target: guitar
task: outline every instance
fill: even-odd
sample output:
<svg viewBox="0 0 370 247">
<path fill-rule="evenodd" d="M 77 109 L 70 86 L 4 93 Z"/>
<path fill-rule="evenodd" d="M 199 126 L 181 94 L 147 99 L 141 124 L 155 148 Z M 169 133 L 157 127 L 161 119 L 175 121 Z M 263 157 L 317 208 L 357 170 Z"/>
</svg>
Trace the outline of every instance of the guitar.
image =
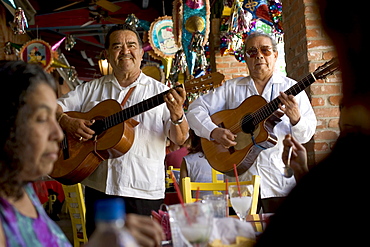
<svg viewBox="0 0 370 247">
<path fill-rule="evenodd" d="M 65 113 L 70 117 L 77 118 L 95 120 L 94 124 L 90 128 L 95 131 L 94 137 L 88 141 L 80 142 L 71 135 L 67 133 L 61 143 L 61 147 L 58 159 L 55 164 L 50 176 L 60 182 L 67 185 L 81 182 L 93 172 L 103 160 L 120 157 L 130 149 L 134 140 L 134 127 L 139 123 L 131 118 L 164 103 L 164 96 L 170 91 L 168 90 L 161 93 L 132 106 L 122 110 L 121 104 L 115 100 L 109 99 L 101 102 L 94 107 L 89 111 L 84 113 L 73 111 Z M 224 78 L 222 74 L 215 72 L 183 83 L 188 93 L 194 93 L 200 90 L 209 90 L 218 86 L 223 82 Z M 183 87 L 181 85 L 175 87 Z"/>
<path fill-rule="evenodd" d="M 248 170 L 252 165 L 260 152 L 264 149 L 274 146 L 277 142 L 277 138 L 272 132 L 275 125 L 281 121 L 282 113 L 278 109 L 278 105 L 281 103 L 278 97 L 268 103 L 264 98 L 258 95 L 254 95 L 243 101 L 240 106 L 234 109 L 224 110 L 216 113 L 211 116 L 212 121 L 220 127 L 230 129 L 236 136 L 237 145 L 227 149 L 217 142 L 201 138 L 201 143 L 203 151 L 209 163 L 214 169 L 230 176 L 235 176 L 234 171 L 234 164 L 236 164 L 238 174 L 242 174 Z M 295 96 L 314 82 L 319 79 L 323 79 L 332 74 L 338 69 L 338 62 L 336 58 L 333 59 L 320 66 L 312 73 L 307 76 L 284 92 L 286 94 Z"/>
</svg>

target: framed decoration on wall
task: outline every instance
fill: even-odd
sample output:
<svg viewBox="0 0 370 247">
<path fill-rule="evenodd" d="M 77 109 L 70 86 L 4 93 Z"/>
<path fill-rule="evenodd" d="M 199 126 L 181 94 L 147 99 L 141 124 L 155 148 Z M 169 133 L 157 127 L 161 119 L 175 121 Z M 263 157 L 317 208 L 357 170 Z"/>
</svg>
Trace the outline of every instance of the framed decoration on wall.
<svg viewBox="0 0 370 247">
<path fill-rule="evenodd" d="M 53 61 L 53 52 L 51 46 L 46 42 L 42 40 L 38 39 L 34 39 L 24 44 L 21 48 L 19 54 L 19 58 L 24 61 L 28 63 L 34 63 L 39 64 L 46 70 L 50 67 Z"/>
</svg>

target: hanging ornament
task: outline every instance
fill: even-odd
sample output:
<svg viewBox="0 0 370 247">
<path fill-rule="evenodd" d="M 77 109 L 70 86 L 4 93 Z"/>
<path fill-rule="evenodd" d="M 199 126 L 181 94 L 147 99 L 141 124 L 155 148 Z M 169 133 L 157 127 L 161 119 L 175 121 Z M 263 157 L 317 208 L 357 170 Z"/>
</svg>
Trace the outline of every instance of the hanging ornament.
<svg viewBox="0 0 370 247">
<path fill-rule="evenodd" d="M 18 55 L 19 52 L 22 46 L 23 45 L 13 43 L 9 41 L 5 43 L 4 49 L 4 53 L 7 55 L 11 55 L 13 54 Z"/>
<path fill-rule="evenodd" d="M 162 58 L 173 58 L 179 49 L 175 42 L 173 32 L 173 25 L 172 18 L 168 16 L 164 16 L 156 19 L 151 25 L 149 30 L 148 35 L 149 42 L 153 50 L 156 54 Z"/>
<path fill-rule="evenodd" d="M 76 80 L 78 75 L 76 70 L 74 66 L 71 66 L 68 72 L 68 80 L 72 82 Z"/>
<path fill-rule="evenodd" d="M 191 46 L 195 44 L 202 46 L 206 45 L 208 40 L 210 24 L 209 18 L 210 14 L 210 7 L 209 0 L 186 0 L 183 4 L 180 0 L 177 4 L 181 4 L 182 13 L 180 13 L 176 10 L 172 11 L 178 15 L 175 19 L 181 23 L 174 25 L 181 28 L 181 42 L 186 58 L 188 68 L 191 75 L 194 73 L 195 65 L 196 60 L 197 62 L 197 57 L 193 50 Z M 195 42 L 193 37 L 195 33 L 198 38 L 200 33 L 203 36 L 201 44 Z M 201 48 L 197 48 L 198 50 Z"/>
<path fill-rule="evenodd" d="M 63 68 L 70 69 L 71 67 L 59 60 L 55 58 L 54 57 L 51 65 L 54 68 Z"/>
<path fill-rule="evenodd" d="M 172 2 L 174 3 L 173 4 L 172 16 L 173 22 L 173 32 L 175 40 L 176 43 L 178 47 L 181 47 L 182 46 L 181 41 L 182 37 L 182 33 L 183 13 L 183 4 L 182 0 L 176 0 Z"/>
<path fill-rule="evenodd" d="M 63 37 L 63 38 L 51 47 L 52 51 L 57 51 L 57 50 L 60 46 L 62 42 L 67 38 L 65 37 Z"/>
<path fill-rule="evenodd" d="M 19 53 L 20 59 L 28 63 L 34 63 L 39 64 L 46 70 L 50 67 L 53 59 L 53 52 L 50 45 L 46 42 L 42 40 L 36 39 L 30 41 L 23 45 Z"/>
<path fill-rule="evenodd" d="M 250 12 L 253 16 L 253 19 L 260 19 L 270 25 L 274 25 L 272 24 L 272 20 L 270 16 L 269 9 L 268 5 L 267 0 L 244 0 L 243 7 L 246 11 Z"/>
<path fill-rule="evenodd" d="M 244 9 L 240 1 L 235 1 L 233 7 L 231 11 L 231 17 L 229 20 L 229 27 L 228 32 L 243 33 L 248 32 L 250 29 L 250 24 L 253 18 L 253 15 L 249 12 Z"/>
<path fill-rule="evenodd" d="M 126 24 L 130 26 L 134 29 L 136 30 L 139 25 L 139 19 L 134 15 L 136 14 L 129 14 L 125 20 L 125 24 Z"/>
<path fill-rule="evenodd" d="M 55 68 L 69 68 L 71 67 L 58 60 L 59 56 L 57 52 L 53 50 L 49 44 L 43 40 L 35 39 L 28 42 L 21 47 L 19 54 L 19 58 L 24 61 L 28 63 L 32 63 L 41 65 L 45 71 L 50 73 Z M 52 46 L 56 47 L 59 42 Z"/>
<path fill-rule="evenodd" d="M 173 58 L 171 57 L 165 57 L 163 58 L 162 59 L 162 63 L 164 67 L 165 78 L 168 79 L 170 72 Z"/>
<path fill-rule="evenodd" d="M 276 32 L 281 34 L 283 33 L 282 24 L 282 5 L 280 1 L 281 0 L 270 0 L 269 3 L 269 7 L 270 13 L 274 27 Z"/>
<path fill-rule="evenodd" d="M 192 59 L 194 62 L 190 65 L 195 66 L 189 70 L 195 73 L 194 75 L 196 78 L 200 76 L 205 75 L 206 67 L 207 69 L 208 65 L 205 55 L 205 52 L 203 44 L 204 38 L 203 34 L 198 31 L 197 31 L 193 33 L 193 35 L 190 46 L 191 47 L 191 51 Z"/>
<path fill-rule="evenodd" d="M 14 30 L 14 34 L 18 34 L 19 35 L 24 34 L 26 33 L 25 28 L 28 28 L 28 23 L 26 17 L 22 8 L 20 7 L 18 7 L 15 11 L 14 19 L 13 22 L 15 25 Z"/>
<path fill-rule="evenodd" d="M 172 84 L 173 87 L 178 80 L 178 77 L 180 73 L 185 73 L 187 68 L 186 60 L 185 55 L 182 49 L 179 49 L 176 53 L 174 58 L 173 61 L 172 66 L 170 71 L 169 80 Z"/>
<path fill-rule="evenodd" d="M 73 36 L 68 34 L 66 37 L 65 42 L 65 48 L 68 52 L 69 51 L 73 48 L 76 43 L 76 42 Z"/>
</svg>

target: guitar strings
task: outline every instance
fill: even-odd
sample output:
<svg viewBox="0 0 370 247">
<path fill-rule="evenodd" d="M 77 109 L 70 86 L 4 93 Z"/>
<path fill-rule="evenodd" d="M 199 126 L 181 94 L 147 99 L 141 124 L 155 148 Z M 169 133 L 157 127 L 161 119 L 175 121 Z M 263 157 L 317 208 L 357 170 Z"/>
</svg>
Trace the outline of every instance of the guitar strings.
<svg viewBox="0 0 370 247">
<path fill-rule="evenodd" d="M 244 125 L 248 123 L 252 122 L 253 126 L 255 127 L 261 122 L 269 116 L 275 111 L 279 108 L 278 107 L 279 103 L 281 103 L 280 99 L 278 97 L 263 106 L 262 106 L 254 112 L 248 115 L 243 116 L 241 119 L 240 123 L 236 123 L 228 129 L 233 133 L 234 133 L 240 129 Z M 296 95 L 302 91 L 311 84 L 311 80 L 315 78 L 310 74 L 309 74 L 300 81 L 284 92 L 288 95 L 293 94 L 291 95 Z"/>
<path fill-rule="evenodd" d="M 161 93 L 141 102 L 135 105 L 129 107 L 111 115 L 101 120 L 104 122 L 104 130 L 108 129 L 118 124 L 123 122 L 128 119 L 139 114 L 155 107 L 165 102 L 163 97 L 167 92 L 168 94 L 169 90 L 166 91 Z"/>
</svg>

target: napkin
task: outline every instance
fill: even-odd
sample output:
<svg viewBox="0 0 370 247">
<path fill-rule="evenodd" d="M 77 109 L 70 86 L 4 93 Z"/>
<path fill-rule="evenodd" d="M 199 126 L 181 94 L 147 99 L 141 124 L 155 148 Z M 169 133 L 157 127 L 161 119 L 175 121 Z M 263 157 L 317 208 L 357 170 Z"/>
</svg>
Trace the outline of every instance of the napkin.
<svg viewBox="0 0 370 247">
<path fill-rule="evenodd" d="M 237 247 L 241 246 L 246 247 L 255 245 L 255 231 L 253 227 L 250 222 L 243 222 L 235 218 L 227 217 L 225 218 L 214 218 L 213 227 L 211 235 L 209 241 L 209 246 L 214 247 Z"/>
</svg>

